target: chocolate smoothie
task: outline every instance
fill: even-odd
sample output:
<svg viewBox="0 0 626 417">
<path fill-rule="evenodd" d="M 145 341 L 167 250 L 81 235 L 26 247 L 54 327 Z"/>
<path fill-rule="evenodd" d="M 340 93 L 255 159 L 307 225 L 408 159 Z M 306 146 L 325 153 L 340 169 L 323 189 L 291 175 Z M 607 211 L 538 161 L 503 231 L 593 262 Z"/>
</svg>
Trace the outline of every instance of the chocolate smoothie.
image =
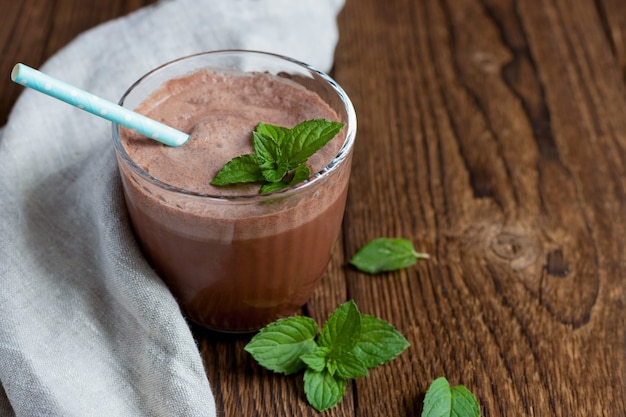
<svg viewBox="0 0 626 417">
<path fill-rule="evenodd" d="M 118 154 L 127 205 L 135 232 L 147 257 L 167 284 L 190 319 L 209 328 L 225 331 L 244 331 L 255 330 L 276 319 L 293 313 L 306 302 L 323 274 L 339 231 L 345 205 L 350 169 L 350 153 L 339 163 L 327 167 L 340 152 L 346 138 L 346 128 L 307 162 L 313 175 L 310 181 L 288 190 L 267 195 L 259 195 L 260 184 L 215 187 L 209 183 L 225 163 L 236 156 L 253 152 L 251 134 L 259 122 L 289 127 L 309 119 L 343 120 L 321 97 L 289 79 L 261 73 L 240 73 L 199 70 L 185 76 L 167 81 L 138 107 L 136 111 L 190 134 L 189 142 L 178 148 L 168 147 L 123 128 L 119 128 L 121 145 L 128 155 Z"/>
</svg>

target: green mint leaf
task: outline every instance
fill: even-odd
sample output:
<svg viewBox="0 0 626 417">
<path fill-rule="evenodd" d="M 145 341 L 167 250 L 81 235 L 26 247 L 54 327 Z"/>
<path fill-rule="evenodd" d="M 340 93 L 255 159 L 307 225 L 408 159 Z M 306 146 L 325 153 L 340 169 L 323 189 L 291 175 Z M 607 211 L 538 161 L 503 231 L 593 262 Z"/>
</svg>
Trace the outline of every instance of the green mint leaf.
<svg viewBox="0 0 626 417">
<path fill-rule="evenodd" d="M 306 364 L 309 369 L 319 372 L 323 371 L 326 367 L 327 356 L 331 349 L 324 347 L 318 347 L 310 352 L 306 354 L 302 355 L 300 359 Z"/>
<path fill-rule="evenodd" d="M 279 320 L 263 328 L 245 347 L 261 365 L 276 372 L 291 373 L 304 369 L 304 389 L 308 401 L 317 411 L 323 411 L 337 404 L 345 393 L 347 380 L 367 376 L 368 369 L 382 364 L 392 359 L 409 346 L 409 342 L 388 323 L 369 315 L 361 315 L 354 301 L 350 300 L 338 307 L 328 319 L 319 334 L 317 325 L 313 320 L 298 316 Z"/>
<path fill-rule="evenodd" d="M 261 190 L 261 194 L 277 191 L 297 184 L 309 178 L 310 172 L 306 165 L 300 165 L 293 171 L 294 173 L 292 178 L 288 183 L 283 180 L 274 182 L 268 182 L 262 185 Z"/>
<path fill-rule="evenodd" d="M 439 377 L 432 382 L 426 393 L 423 403 L 422 417 L 438 417 L 449 416 L 452 408 L 452 397 L 449 383 L 445 377 Z"/>
<path fill-rule="evenodd" d="M 360 337 L 361 331 L 361 315 L 355 303 L 351 300 L 338 307 L 324 325 L 318 339 L 319 345 L 328 349 L 326 357 L 326 370 L 333 376 L 336 374 L 345 378 L 352 378 L 363 376 L 363 369 L 367 374 L 367 369 L 358 360 L 352 352 L 356 345 Z"/>
<path fill-rule="evenodd" d="M 391 360 L 407 349 L 410 345 L 407 339 L 390 324 L 387 322 L 370 315 L 361 315 L 361 329 L 360 338 L 355 346 L 354 353 L 357 358 L 368 368 L 373 368 L 383 364 Z"/>
<path fill-rule="evenodd" d="M 262 185 L 261 188 L 260 193 L 264 194 L 280 190 L 289 187 L 289 184 L 283 181 L 279 181 L 275 182 L 268 182 Z"/>
<path fill-rule="evenodd" d="M 274 138 L 257 132 L 253 132 L 253 146 L 261 169 L 270 169 L 277 165 L 281 159 L 282 153 L 278 144 Z"/>
<path fill-rule="evenodd" d="M 212 185 L 221 186 L 239 183 L 246 183 L 263 181 L 264 179 L 255 154 L 247 154 L 235 158 L 224 165 L 211 182 Z"/>
<path fill-rule="evenodd" d="M 368 370 L 362 361 L 352 352 L 344 352 L 339 359 L 329 359 L 329 371 L 332 363 L 333 373 L 343 378 L 350 379 L 354 379 L 367 376 Z"/>
<path fill-rule="evenodd" d="M 326 370 L 319 372 L 307 369 L 304 374 L 304 388 L 307 400 L 317 411 L 322 412 L 334 406 L 340 402 L 344 395 L 346 390 L 347 384 L 346 380 L 335 375 L 333 376 Z"/>
<path fill-rule="evenodd" d="M 325 323 L 320 334 L 318 342 L 320 346 L 329 348 L 331 351 L 330 355 L 334 357 L 340 355 L 344 352 L 350 352 L 359 340 L 361 333 L 361 315 L 354 301 L 351 300 L 338 307 Z"/>
<path fill-rule="evenodd" d="M 480 417 L 480 406 L 475 396 L 463 385 L 458 385 L 451 388 L 453 402 L 452 403 L 452 416 L 465 417 Z"/>
<path fill-rule="evenodd" d="M 226 163 L 211 182 L 212 185 L 221 186 L 247 182 L 263 182 L 260 193 L 267 193 L 295 185 L 310 178 L 310 169 L 304 165 L 308 158 L 320 149 L 340 132 L 345 124 L 322 119 L 303 121 L 291 129 L 264 123 L 259 123 L 252 135 L 253 139 L 254 154 L 237 157 Z"/>
<path fill-rule="evenodd" d="M 304 369 L 305 365 L 300 358 L 304 355 L 315 350 L 317 346 L 314 340 L 319 330 L 317 323 L 311 318 L 300 316 L 295 316 L 275 321 L 261 329 L 243 349 L 251 354 L 258 363 L 268 369 L 278 373 L 291 374 Z"/>
<path fill-rule="evenodd" d="M 428 254 L 416 252 L 410 240 L 399 238 L 376 238 L 369 242 L 356 253 L 350 261 L 357 269 L 363 272 L 374 274 L 387 271 L 392 271 L 408 267 L 416 263 L 420 259 L 428 259 Z"/>
<path fill-rule="evenodd" d="M 338 360 L 333 358 L 327 357 L 326 360 L 325 369 L 329 374 L 333 376 L 336 374 L 338 365 Z M 330 355 L 330 351 L 328 355 L 329 357 Z"/>
<path fill-rule="evenodd" d="M 321 119 L 305 121 L 295 126 L 291 130 L 292 140 L 284 143 L 283 149 L 290 162 L 290 168 L 293 169 L 298 165 L 303 163 L 312 155 L 320 149 L 334 137 L 337 135 L 344 125 L 343 123 Z"/>
<path fill-rule="evenodd" d="M 294 169 L 294 173 L 293 177 L 289 183 L 289 187 L 297 184 L 306 180 L 310 177 L 310 172 L 309 168 L 305 165 L 304 164 L 300 164 Z"/>
<path fill-rule="evenodd" d="M 288 171 L 288 166 L 289 162 L 283 155 L 279 145 L 274 138 L 258 132 L 253 132 L 253 143 L 257 160 L 262 171 L 263 178 L 268 182 L 276 182 L 281 181 Z"/>
<path fill-rule="evenodd" d="M 439 377 L 432 382 L 423 401 L 423 406 L 422 417 L 480 417 L 480 407 L 474 395 L 463 385 L 459 385 L 451 388 L 448 381 L 445 377 Z"/>
<path fill-rule="evenodd" d="M 271 183 L 276 182 L 280 182 L 287 172 L 286 163 L 277 163 L 271 168 L 262 170 L 262 174 L 266 181 Z"/>
<path fill-rule="evenodd" d="M 270 137 L 274 139 L 276 143 L 284 143 L 286 136 L 290 134 L 291 129 L 283 127 L 264 123 L 260 122 L 256 128 L 256 132 Z"/>
</svg>

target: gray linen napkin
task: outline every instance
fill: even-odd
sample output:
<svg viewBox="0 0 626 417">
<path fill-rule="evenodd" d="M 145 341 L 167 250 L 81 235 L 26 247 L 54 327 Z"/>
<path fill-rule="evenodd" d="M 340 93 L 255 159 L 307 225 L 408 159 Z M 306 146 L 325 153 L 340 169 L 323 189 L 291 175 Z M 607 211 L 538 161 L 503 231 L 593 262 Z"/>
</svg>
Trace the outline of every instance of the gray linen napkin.
<svg viewBox="0 0 626 417">
<path fill-rule="evenodd" d="M 215 416 L 215 402 L 194 339 L 171 294 L 142 257 L 129 227 L 116 168 L 109 123 L 100 119 L 29 89 L 20 96 L 0 137 L 0 416 Z M 265 50 L 292 56 L 327 71 L 331 65 L 337 38 L 336 19 L 344 0 L 171 0 L 158 3 L 84 33 L 46 63 L 41 70 L 115 102 L 132 82 L 151 68 L 180 56 L 208 50 L 235 48 Z"/>
</svg>

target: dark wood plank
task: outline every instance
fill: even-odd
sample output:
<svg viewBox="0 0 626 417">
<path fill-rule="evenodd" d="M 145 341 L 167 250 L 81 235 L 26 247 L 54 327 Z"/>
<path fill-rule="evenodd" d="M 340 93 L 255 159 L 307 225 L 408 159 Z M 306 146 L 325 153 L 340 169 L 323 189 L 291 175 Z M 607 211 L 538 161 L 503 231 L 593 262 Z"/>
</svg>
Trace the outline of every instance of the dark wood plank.
<svg viewBox="0 0 626 417">
<path fill-rule="evenodd" d="M 623 76 L 626 78 L 626 4 L 621 0 L 597 0 L 599 14 L 602 20 L 607 36 L 611 43 L 613 52 L 622 71 Z"/>
<path fill-rule="evenodd" d="M 37 68 L 52 55 L 84 31 L 108 20 L 127 14 L 157 0 L 123 0 L 101 1 L 63 0 L 54 1 L 44 0 L 27 0 L 15 1 L 1 0 L 0 4 L 2 12 L 0 16 L 0 47 L 2 51 L 0 58 L 0 74 L 8 81 L 11 70 L 16 63 L 21 62 Z M 5 125 L 8 114 L 22 88 L 10 82 L 2 82 L 0 86 L 0 125 Z"/>
<path fill-rule="evenodd" d="M 486 416 L 515 415 L 578 415 L 625 414 L 625 355 L 623 262 L 624 192 L 624 86 L 593 2 L 544 1 L 540 2 L 485 1 L 385 2 L 365 1 L 347 3 L 335 74 L 355 101 L 360 120 L 358 148 L 345 228 L 345 247 L 349 254 L 372 237 L 398 235 L 413 239 L 420 250 L 430 252 L 433 259 L 408 270 L 372 279 L 348 271 L 349 293 L 365 311 L 387 318 L 409 337 L 413 347 L 398 360 L 357 383 L 358 416 L 415 415 L 429 381 L 444 374 L 454 383 L 463 383 L 478 395 Z"/>
</svg>

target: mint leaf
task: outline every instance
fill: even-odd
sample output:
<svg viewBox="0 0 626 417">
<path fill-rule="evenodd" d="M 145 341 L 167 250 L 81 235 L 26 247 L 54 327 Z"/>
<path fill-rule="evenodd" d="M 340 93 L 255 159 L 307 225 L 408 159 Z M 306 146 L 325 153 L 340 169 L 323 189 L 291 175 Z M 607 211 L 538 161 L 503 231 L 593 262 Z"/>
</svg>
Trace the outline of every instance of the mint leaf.
<svg viewBox="0 0 626 417">
<path fill-rule="evenodd" d="M 283 181 L 278 181 L 276 182 L 268 182 L 262 185 L 261 190 L 260 192 L 264 194 L 280 190 L 286 188 L 290 186 L 289 184 Z"/>
<path fill-rule="evenodd" d="M 288 170 L 288 161 L 284 156 L 276 139 L 261 133 L 253 132 L 253 144 L 258 163 L 262 171 L 262 174 L 266 181 L 271 182 L 275 182 L 279 181 L 284 177 Z"/>
<path fill-rule="evenodd" d="M 306 180 L 310 177 L 310 172 L 309 168 L 305 165 L 304 164 L 300 164 L 294 169 L 293 173 L 293 177 L 289 183 L 290 187 Z"/>
<path fill-rule="evenodd" d="M 256 128 L 256 132 L 271 137 L 275 139 L 276 143 L 281 143 L 285 142 L 285 137 L 290 134 L 290 129 L 285 127 L 278 126 L 264 123 L 260 122 Z"/>
<path fill-rule="evenodd" d="M 251 354 L 257 362 L 266 368 L 275 372 L 287 374 L 291 374 L 302 370 L 306 365 L 300 360 L 301 356 L 313 351 L 317 346 L 314 339 L 319 329 L 317 323 L 311 318 L 299 316 L 295 316 L 276 321 L 261 329 L 243 349 Z"/>
<path fill-rule="evenodd" d="M 316 410 L 323 411 L 337 404 L 345 393 L 347 380 L 367 376 L 368 368 L 372 368 L 391 360 L 409 346 L 409 342 L 388 323 L 369 315 L 361 315 L 355 302 L 351 300 L 338 307 L 328 319 L 318 335 L 318 327 L 313 320 L 302 317 L 294 317 L 280 320 L 265 327 L 245 347 L 261 365 L 277 372 L 292 373 L 305 368 L 304 385 L 307 400 Z"/>
<path fill-rule="evenodd" d="M 318 342 L 321 347 L 326 349 L 325 354 L 325 358 L 326 368 L 331 375 L 338 375 L 344 378 L 357 378 L 367 375 L 367 368 L 357 355 L 353 352 L 358 348 L 358 343 L 362 337 L 361 321 L 362 317 L 355 302 L 350 300 L 337 308 L 324 325 L 318 338 Z"/>
<path fill-rule="evenodd" d="M 445 377 L 439 377 L 432 382 L 423 401 L 423 406 L 422 417 L 480 417 L 480 407 L 475 397 L 466 387 L 459 385 L 451 388 L 448 381 Z"/>
<path fill-rule="evenodd" d="M 247 182 L 261 182 L 261 193 L 268 193 L 292 186 L 306 180 L 310 177 L 310 170 L 305 164 L 309 157 L 320 149 L 341 131 L 343 123 L 320 119 L 303 121 L 291 129 L 264 123 L 259 123 L 252 135 L 252 140 L 255 153 L 237 157 L 226 163 L 211 182 L 212 185 L 223 186 Z"/>
<path fill-rule="evenodd" d="M 313 370 L 307 369 L 304 374 L 304 389 L 308 401 L 317 411 L 322 412 L 334 406 L 340 402 L 344 395 L 346 390 L 347 384 L 346 380 L 337 376 L 333 376 L 326 370 L 319 372 Z"/>
<path fill-rule="evenodd" d="M 263 181 L 264 179 L 262 172 L 255 154 L 247 154 L 235 158 L 228 162 L 218 173 L 211 182 L 212 185 L 221 186 L 239 183 L 246 183 Z"/>
<path fill-rule="evenodd" d="M 260 169 L 269 169 L 277 165 L 282 155 L 280 148 L 276 140 L 270 136 L 257 132 L 253 132 L 253 145 Z"/>
<path fill-rule="evenodd" d="M 423 403 L 422 417 L 438 417 L 449 416 L 452 408 L 452 397 L 449 384 L 445 377 L 439 377 L 432 382 L 426 393 Z"/>
<path fill-rule="evenodd" d="M 377 238 L 372 240 L 360 249 L 349 262 L 359 270 L 368 273 L 373 274 L 405 268 L 414 264 L 420 259 L 429 259 L 429 254 L 416 252 L 412 244 L 409 240 L 400 238 Z"/>
<path fill-rule="evenodd" d="M 269 183 L 280 182 L 287 172 L 286 163 L 276 163 L 270 168 L 262 170 L 262 174 L 264 179 Z"/>
<path fill-rule="evenodd" d="M 305 121 L 295 126 L 291 129 L 292 141 L 284 141 L 284 149 L 290 160 L 292 168 L 304 162 L 312 155 L 320 149 L 334 137 L 337 135 L 343 126 L 343 123 L 320 119 Z"/>
<path fill-rule="evenodd" d="M 319 372 L 323 371 L 326 367 L 326 363 L 328 355 L 331 349 L 324 347 L 318 347 L 310 352 L 301 356 L 300 359 L 306 364 L 309 369 Z"/>
<path fill-rule="evenodd" d="M 343 378 L 350 379 L 354 379 L 367 376 L 368 370 L 364 363 L 352 352 L 344 352 L 339 359 L 329 359 L 329 370 L 334 369 L 333 373 Z"/>
<path fill-rule="evenodd" d="M 367 367 L 351 352 L 346 352 L 339 358 L 335 359 L 331 358 L 329 354 L 331 350 L 325 347 L 319 347 L 311 352 L 301 356 L 301 360 L 306 364 L 308 368 L 314 371 L 320 372 L 325 369 L 332 375 L 336 374 L 343 378 L 350 379 L 354 379 L 368 375 Z"/>
<path fill-rule="evenodd" d="M 284 181 L 268 182 L 262 185 L 261 189 L 261 193 L 267 193 L 280 190 L 297 184 L 309 178 L 310 172 L 306 165 L 299 165 L 293 172 L 293 177 L 288 183 Z"/>
<path fill-rule="evenodd" d="M 357 358 L 368 368 L 373 368 L 383 364 L 391 360 L 397 356 L 410 346 L 408 340 L 391 325 L 387 322 L 370 315 L 361 315 L 361 330 L 360 337 L 354 351 Z"/>
<path fill-rule="evenodd" d="M 458 385 L 451 388 L 452 400 L 452 416 L 465 417 L 480 417 L 480 406 L 474 395 L 463 385 Z"/>
<path fill-rule="evenodd" d="M 361 332 L 361 315 L 354 301 L 351 300 L 338 307 L 323 326 L 319 339 L 319 345 L 331 349 L 330 355 L 339 355 L 344 351 L 351 351 L 359 340 Z"/>
</svg>

